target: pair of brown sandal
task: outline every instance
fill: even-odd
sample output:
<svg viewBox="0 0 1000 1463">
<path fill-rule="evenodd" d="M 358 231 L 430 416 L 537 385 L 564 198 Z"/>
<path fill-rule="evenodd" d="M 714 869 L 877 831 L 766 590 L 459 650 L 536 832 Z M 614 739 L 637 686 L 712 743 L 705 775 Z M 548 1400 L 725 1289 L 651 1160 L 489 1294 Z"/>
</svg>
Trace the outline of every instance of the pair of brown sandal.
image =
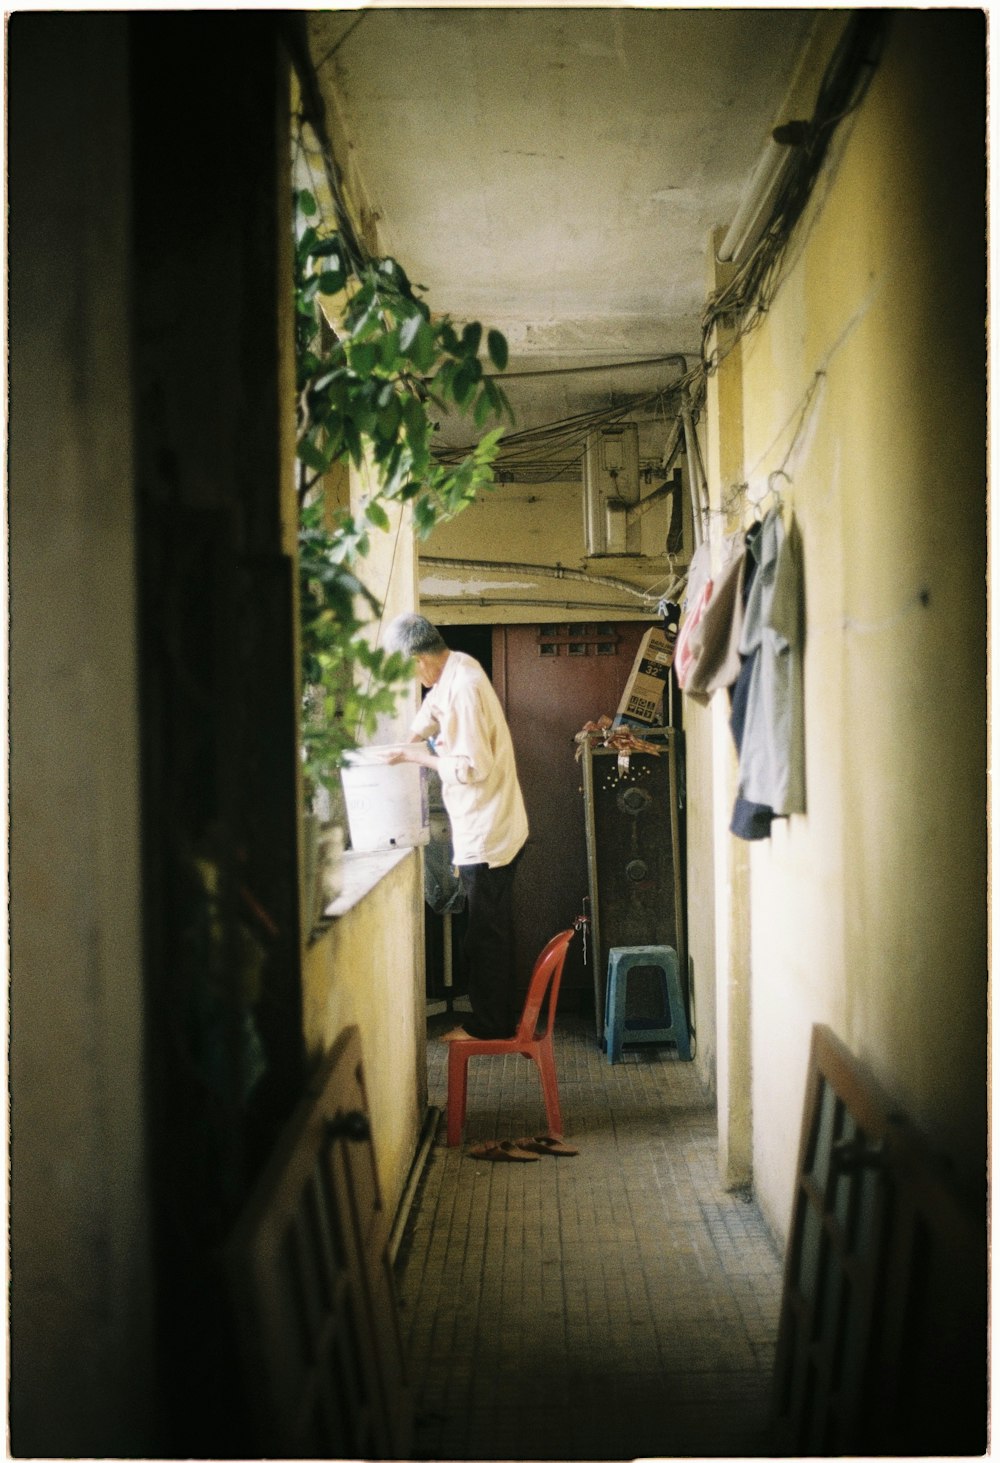
<svg viewBox="0 0 1000 1463">
<path fill-rule="evenodd" d="M 544 1134 L 533 1137 L 514 1140 L 490 1141 L 469 1148 L 467 1156 L 498 1162 L 528 1162 L 537 1161 L 541 1155 L 564 1156 L 577 1156 L 580 1150 L 567 1144 L 561 1136 Z"/>
</svg>

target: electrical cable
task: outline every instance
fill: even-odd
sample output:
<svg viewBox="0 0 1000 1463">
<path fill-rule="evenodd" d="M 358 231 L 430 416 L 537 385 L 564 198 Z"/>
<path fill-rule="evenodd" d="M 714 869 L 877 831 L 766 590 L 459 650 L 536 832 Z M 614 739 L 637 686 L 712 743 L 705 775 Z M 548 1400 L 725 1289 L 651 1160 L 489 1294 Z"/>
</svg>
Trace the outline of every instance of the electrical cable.
<svg viewBox="0 0 1000 1463">
<path fill-rule="evenodd" d="M 337 230 L 353 263 L 360 269 L 370 262 L 368 253 L 356 232 L 342 193 L 340 177 L 327 127 L 326 109 L 316 70 L 310 54 L 305 13 L 285 12 L 278 19 L 301 90 L 301 121 L 309 125 L 316 139 L 335 213 Z"/>
<path fill-rule="evenodd" d="M 361 9 L 356 19 L 350 24 L 342 35 L 321 60 L 314 65 L 317 73 L 332 59 L 362 22 L 366 19 L 370 12 L 367 7 Z"/>
<path fill-rule="evenodd" d="M 545 423 L 507 435 L 502 439 L 496 463 L 497 470 L 518 470 L 529 453 L 535 458 L 547 448 L 553 458 L 559 453 L 570 453 L 570 465 L 577 466 L 582 462 L 588 436 L 594 431 L 616 423 L 626 417 L 635 418 L 645 411 L 651 412 L 684 391 L 689 383 L 701 377 L 701 367 L 654 392 L 630 398 L 616 406 L 595 409 Z M 468 444 L 459 447 L 443 446 L 434 449 L 435 459 L 445 464 L 460 460 L 472 449 Z M 554 476 L 544 480 L 560 480 Z"/>
</svg>

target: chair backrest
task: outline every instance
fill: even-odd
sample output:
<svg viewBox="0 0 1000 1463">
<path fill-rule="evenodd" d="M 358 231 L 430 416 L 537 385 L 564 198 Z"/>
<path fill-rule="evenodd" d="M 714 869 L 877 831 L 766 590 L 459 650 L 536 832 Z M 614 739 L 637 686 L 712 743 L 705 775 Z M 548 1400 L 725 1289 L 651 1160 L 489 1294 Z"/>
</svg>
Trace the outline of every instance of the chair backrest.
<svg viewBox="0 0 1000 1463">
<path fill-rule="evenodd" d="M 538 1020 L 547 992 L 549 997 L 546 1030 L 546 1034 L 551 1033 L 554 1022 L 560 984 L 568 946 L 576 931 L 571 928 L 552 937 L 537 958 L 528 987 L 524 1006 L 516 1034 L 515 1041 L 531 1041 L 535 1039 Z"/>
</svg>

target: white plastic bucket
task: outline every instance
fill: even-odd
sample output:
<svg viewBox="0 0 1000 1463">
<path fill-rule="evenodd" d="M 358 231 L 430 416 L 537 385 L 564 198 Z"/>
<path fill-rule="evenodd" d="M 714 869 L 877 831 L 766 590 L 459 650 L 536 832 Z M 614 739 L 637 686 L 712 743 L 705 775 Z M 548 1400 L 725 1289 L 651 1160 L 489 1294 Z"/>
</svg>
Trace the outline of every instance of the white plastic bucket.
<svg viewBox="0 0 1000 1463">
<path fill-rule="evenodd" d="M 430 832 L 426 769 L 411 763 L 386 764 L 377 759 L 390 748 L 360 749 L 347 755 L 348 765 L 341 769 L 341 773 L 352 846 L 355 851 L 370 852 L 424 845 L 429 841 Z"/>
</svg>

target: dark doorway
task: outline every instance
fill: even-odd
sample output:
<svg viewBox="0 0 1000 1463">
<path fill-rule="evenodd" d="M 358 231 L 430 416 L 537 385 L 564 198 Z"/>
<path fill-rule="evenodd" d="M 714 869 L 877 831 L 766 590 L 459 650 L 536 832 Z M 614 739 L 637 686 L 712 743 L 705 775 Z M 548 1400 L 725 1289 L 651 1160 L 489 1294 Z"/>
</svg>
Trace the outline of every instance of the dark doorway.
<svg viewBox="0 0 1000 1463">
<path fill-rule="evenodd" d="M 443 628 L 442 633 L 449 648 L 465 652 L 479 661 L 488 675 L 492 676 L 494 627 L 489 625 L 456 625 Z"/>
<path fill-rule="evenodd" d="M 647 623 L 605 621 L 570 624 L 534 624 L 494 628 L 492 678 L 510 724 L 531 829 L 523 863 L 515 885 L 515 929 L 519 978 L 525 985 L 534 960 L 550 936 L 569 925 L 582 908 L 588 889 L 582 776 L 574 739 L 586 722 L 615 713 Z M 583 942 L 573 941 L 565 968 L 561 1006 L 581 1013 L 593 1010 L 593 973 L 583 964 Z"/>
</svg>

